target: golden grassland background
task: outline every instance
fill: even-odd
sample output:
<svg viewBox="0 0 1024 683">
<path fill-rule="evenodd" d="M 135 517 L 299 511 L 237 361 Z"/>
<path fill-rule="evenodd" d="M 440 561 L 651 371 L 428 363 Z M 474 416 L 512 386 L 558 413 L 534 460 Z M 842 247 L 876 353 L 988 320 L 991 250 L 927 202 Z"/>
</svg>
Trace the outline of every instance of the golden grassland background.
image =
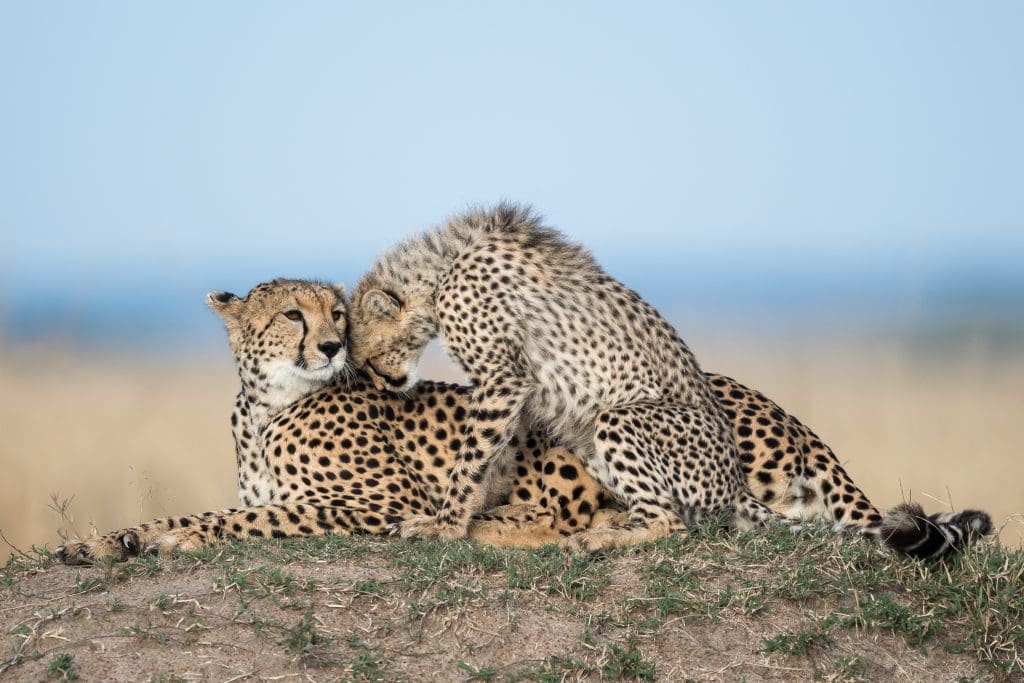
<svg viewBox="0 0 1024 683">
<path fill-rule="evenodd" d="M 70 510 L 77 533 L 101 532 L 165 514 L 196 512 L 235 505 L 233 447 L 227 422 L 237 381 L 227 350 L 203 357 L 176 356 L 160 359 L 76 354 L 62 348 L 0 349 L 0 527 L 13 545 L 56 545 L 63 522 L 49 507 L 51 494 L 72 499 Z M 814 346 L 760 342 L 747 336 L 748 341 L 699 341 L 692 344 L 705 369 L 726 373 L 767 394 L 814 429 L 836 451 L 856 481 L 876 504 L 889 507 L 905 498 L 919 499 L 929 511 L 978 506 L 993 513 L 1004 543 L 1017 546 L 1024 542 L 1024 470 L 1020 434 L 1024 412 L 1024 353 L 992 353 L 979 347 L 941 353 L 895 343 L 860 345 L 819 343 Z M 460 378 L 436 348 L 425 361 L 425 376 L 446 379 Z M 5 559 L 9 549 L 0 546 L 0 559 Z"/>
</svg>

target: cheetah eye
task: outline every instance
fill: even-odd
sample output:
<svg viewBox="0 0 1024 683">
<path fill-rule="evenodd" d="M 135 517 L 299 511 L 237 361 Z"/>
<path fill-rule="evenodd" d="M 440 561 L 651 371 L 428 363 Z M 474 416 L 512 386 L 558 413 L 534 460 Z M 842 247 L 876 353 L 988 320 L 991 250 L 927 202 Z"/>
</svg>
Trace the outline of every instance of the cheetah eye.
<svg viewBox="0 0 1024 683">
<path fill-rule="evenodd" d="M 285 317 L 293 321 L 299 321 L 303 319 L 302 313 L 298 310 L 289 310 L 284 312 Z"/>
<path fill-rule="evenodd" d="M 342 315 L 341 311 L 332 311 L 332 318 L 335 322 L 339 321 Z"/>
</svg>

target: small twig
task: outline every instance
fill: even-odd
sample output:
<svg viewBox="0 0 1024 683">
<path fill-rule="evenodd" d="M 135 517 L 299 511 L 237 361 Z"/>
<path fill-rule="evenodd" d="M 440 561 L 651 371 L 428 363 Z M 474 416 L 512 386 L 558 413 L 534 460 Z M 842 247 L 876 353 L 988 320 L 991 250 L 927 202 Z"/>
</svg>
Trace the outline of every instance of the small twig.
<svg viewBox="0 0 1024 683">
<path fill-rule="evenodd" d="M 0 528 L 0 539 L 11 549 L 23 557 L 29 560 L 33 560 L 36 558 L 33 558 L 9 541 L 3 532 L 2 528 Z"/>
</svg>

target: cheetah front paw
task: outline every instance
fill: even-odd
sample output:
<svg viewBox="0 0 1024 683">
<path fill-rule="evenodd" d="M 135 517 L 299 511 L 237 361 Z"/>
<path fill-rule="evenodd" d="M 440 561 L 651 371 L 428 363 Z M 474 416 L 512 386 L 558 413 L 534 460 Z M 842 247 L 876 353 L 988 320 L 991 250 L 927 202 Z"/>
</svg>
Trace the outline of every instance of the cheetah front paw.
<svg viewBox="0 0 1024 683">
<path fill-rule="evenodd" d="M 565 551 L 578 554 L 592 554 L 619 545 L 620 531 L 606 528 L 591 529 L 575 533 L 565 537 L 559 542 L 559 547 Z"/>
<path fill-rule="evenodd" d="M 601 508 L 593 514 L 590 525 L 590 529 L 595 529 L 625 525 L 629 519 L 629 513 L 626 511 L 622 511 L 610 508 Z"/>
<path fill-rule="evenodd" d="M 651 525 L 633 525 L 621 526 L 613 525 L 584 530 L 564 538 L 559 545 L 564 550 L 579 553 L 593 553 L 620 547 L 631 546 L 656 540 L 675 532 L 685 532 L 685 526 L 681 520 L 661 520 Z"/>
<path fill-rule="evenodd" d="M 569 536 L 562 538 L 558 543 L 559 548 L 564 551 L 575 554 L 590 554 L 592 551 L 586 538 L 582 538 L 584 532 L 578 532 Z"/>
<path fill-rule="evenodd" d="M 396 523 L 392 531 L 402 538 L 410 539 L 414 538 L 436 540 L 457 540 L 465 537 L 467 532 L 465 527 L 449 524 L 441 524 L 436 516 L 416 516 Z"/>
<path fill-rule="evenodd" d="M 142 546 L 139 536 L 134 530 L 127 529 L 91 539 L 70 541 L 58 547 L 55 552 L 62 563 L 69 565 L 96 564 L 107 562 L 121 562 L 132 556 L 140 554 Z"/>
</svg>

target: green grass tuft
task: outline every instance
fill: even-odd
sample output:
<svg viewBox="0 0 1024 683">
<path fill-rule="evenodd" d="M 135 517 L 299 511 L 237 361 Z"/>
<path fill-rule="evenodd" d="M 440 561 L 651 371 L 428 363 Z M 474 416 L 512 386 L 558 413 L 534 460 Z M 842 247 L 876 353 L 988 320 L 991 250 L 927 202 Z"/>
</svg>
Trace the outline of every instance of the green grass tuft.
<svg viewBox="0 0 1024 683">
<path fill-rule="evenodd" d="M 53 655 L 48 664 L 48 672 L 50 676 L 63 680 L 76 680 L 78 675 L 74 667 L 74 656 L 67 653 L 59 653 Z"/>
</svg>

